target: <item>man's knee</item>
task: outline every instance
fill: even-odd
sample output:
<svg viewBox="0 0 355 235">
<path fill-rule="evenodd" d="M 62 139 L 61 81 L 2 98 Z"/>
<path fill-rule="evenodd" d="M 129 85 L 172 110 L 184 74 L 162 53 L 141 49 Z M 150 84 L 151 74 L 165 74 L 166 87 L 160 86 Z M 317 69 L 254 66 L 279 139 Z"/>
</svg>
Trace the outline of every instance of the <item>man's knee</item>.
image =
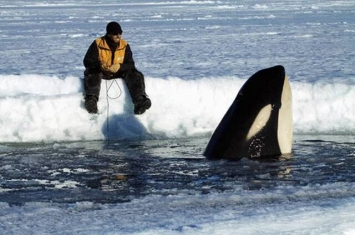
<svg viewBox="0 0 355 235">
<path fill-rule="evenodd" d="M 85 93 L 86 97 L 91 96 L 95 97 L 95 98 L 97 101 L 100 93 L 102 76 L 100 73 L 96 73 L 90 74 L 86 72 L 85 71 L 84 78 L 84 85 Z"/>
<path fill-rule="evenodd" d="M 100 86 L 102 77 L 101 79 L 101 77 L 100 74 L 86 74 L 84 78 L 85 82 L 85 85 L 88 87 L 95 87 Z"/>
</svg>

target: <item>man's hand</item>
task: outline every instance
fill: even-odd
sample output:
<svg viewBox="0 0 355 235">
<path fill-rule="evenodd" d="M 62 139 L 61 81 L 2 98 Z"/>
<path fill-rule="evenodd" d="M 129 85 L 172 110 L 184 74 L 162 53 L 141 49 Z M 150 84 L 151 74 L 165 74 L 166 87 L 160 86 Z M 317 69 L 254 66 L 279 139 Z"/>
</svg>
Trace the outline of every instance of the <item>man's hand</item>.
<svg viewBox="0 0 355 235">
<path fill-rule="evenodd" d="M 111 73 L 117 73 L 120 68 L 120 64 L 118 63 L 116 64 L 111 65 L 108 69 Z"/>
<path fill-rule="evenodd" d="M 101 62 L 100 67 L 103 73 L 104 72 L 109 72 L 109 70 L 110 72 L 109 67 L 107 67 L 103 62 L 102 64 Z"/>
</svg>

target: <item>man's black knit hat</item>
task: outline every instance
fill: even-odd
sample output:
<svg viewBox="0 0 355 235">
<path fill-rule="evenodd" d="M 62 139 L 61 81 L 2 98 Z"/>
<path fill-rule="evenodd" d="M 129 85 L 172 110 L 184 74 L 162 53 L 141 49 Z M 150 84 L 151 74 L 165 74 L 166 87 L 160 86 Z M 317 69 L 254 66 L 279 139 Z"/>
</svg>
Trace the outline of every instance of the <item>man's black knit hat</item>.
<svg viewBox="0 0 355 235">
<path fill-rule="evenodd" d="M 120 25 L 116 22 L 111 22 L 107 24 L 106 29 L 107 34 L 118 35 L 118 34 L 122 34 L 122 30 Z"/>
</svg>

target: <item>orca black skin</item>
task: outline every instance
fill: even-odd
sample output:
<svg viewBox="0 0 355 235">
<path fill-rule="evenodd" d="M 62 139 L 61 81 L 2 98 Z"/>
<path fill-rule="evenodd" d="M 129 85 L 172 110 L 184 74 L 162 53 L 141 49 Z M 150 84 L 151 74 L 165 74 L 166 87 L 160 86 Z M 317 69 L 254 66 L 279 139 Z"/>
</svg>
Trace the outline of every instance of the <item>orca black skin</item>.
<svg viewBox="0 0 355 235">
<path fill-rule="evenodd" d="M 244 157 L 254 158 L 254 157 L 277 156 L 283 154 L 280 144 L 287 146 L 282 150 L 291 153 L 292 137 L 293 133 L 291 103 L 291 92 L 285 70 L 283 66 L 279 65 L 274 67 L 261 70 L 250 77 L 242 87 L 233 103 L 223 118 L 213 134 L 206 148 L 204 154 L 207 158 L 216 159 L 240 159 Z M 283 104 L 286 111 L 280 111 Z M 282 133 L 285 128 L 286 134 Z M 285 120 L 278 120 L 283 118 L 284 116 Z M 283 121 L 282 125 L 278 122 Z M 281 103 L 284 99 L 284 104 Z"/>
</svg>

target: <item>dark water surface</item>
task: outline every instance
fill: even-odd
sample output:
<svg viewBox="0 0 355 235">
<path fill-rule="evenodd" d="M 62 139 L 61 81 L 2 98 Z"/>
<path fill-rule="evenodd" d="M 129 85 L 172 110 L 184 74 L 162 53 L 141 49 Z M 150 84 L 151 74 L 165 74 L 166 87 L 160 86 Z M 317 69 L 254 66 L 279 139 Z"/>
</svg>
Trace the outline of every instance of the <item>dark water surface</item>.
<svg viewBox="0 0 355 235">
<path fill-rule="evenodd" d="M 323 185 L 332 185 L 336 188 L 338 184 L 355 182 L 355 144 L 352 136 L 335 136 L 321 137 L 297 136 L 294 142 L 294 152 L 289 159 L 283 157 L 277 159 L 229 161 L 223 160 L 214 161 L 205 159 L 202 154 L 207 143 L 208 138 L 156 140 L 109 142 L 105 141 L 38 144 L 0 144 L 0 202 L 7 202 L 12 205 L 21 205 L 27 202 L 51 202 L 68 203 L 82 201 L 90 201 L 100 203 L 108 203 L 125 202 L 148 195 L 205 194 L 223 192 L 241 192 L 249 190 L 272 190 L 270 191 L 293 189 L 300 187 L 310 187 L 317 188 Z M 343 188 L 339 191 L 316 193 L 315 197 L 342 197 L 355 196 L 355 190 Z"/>
</svg>

